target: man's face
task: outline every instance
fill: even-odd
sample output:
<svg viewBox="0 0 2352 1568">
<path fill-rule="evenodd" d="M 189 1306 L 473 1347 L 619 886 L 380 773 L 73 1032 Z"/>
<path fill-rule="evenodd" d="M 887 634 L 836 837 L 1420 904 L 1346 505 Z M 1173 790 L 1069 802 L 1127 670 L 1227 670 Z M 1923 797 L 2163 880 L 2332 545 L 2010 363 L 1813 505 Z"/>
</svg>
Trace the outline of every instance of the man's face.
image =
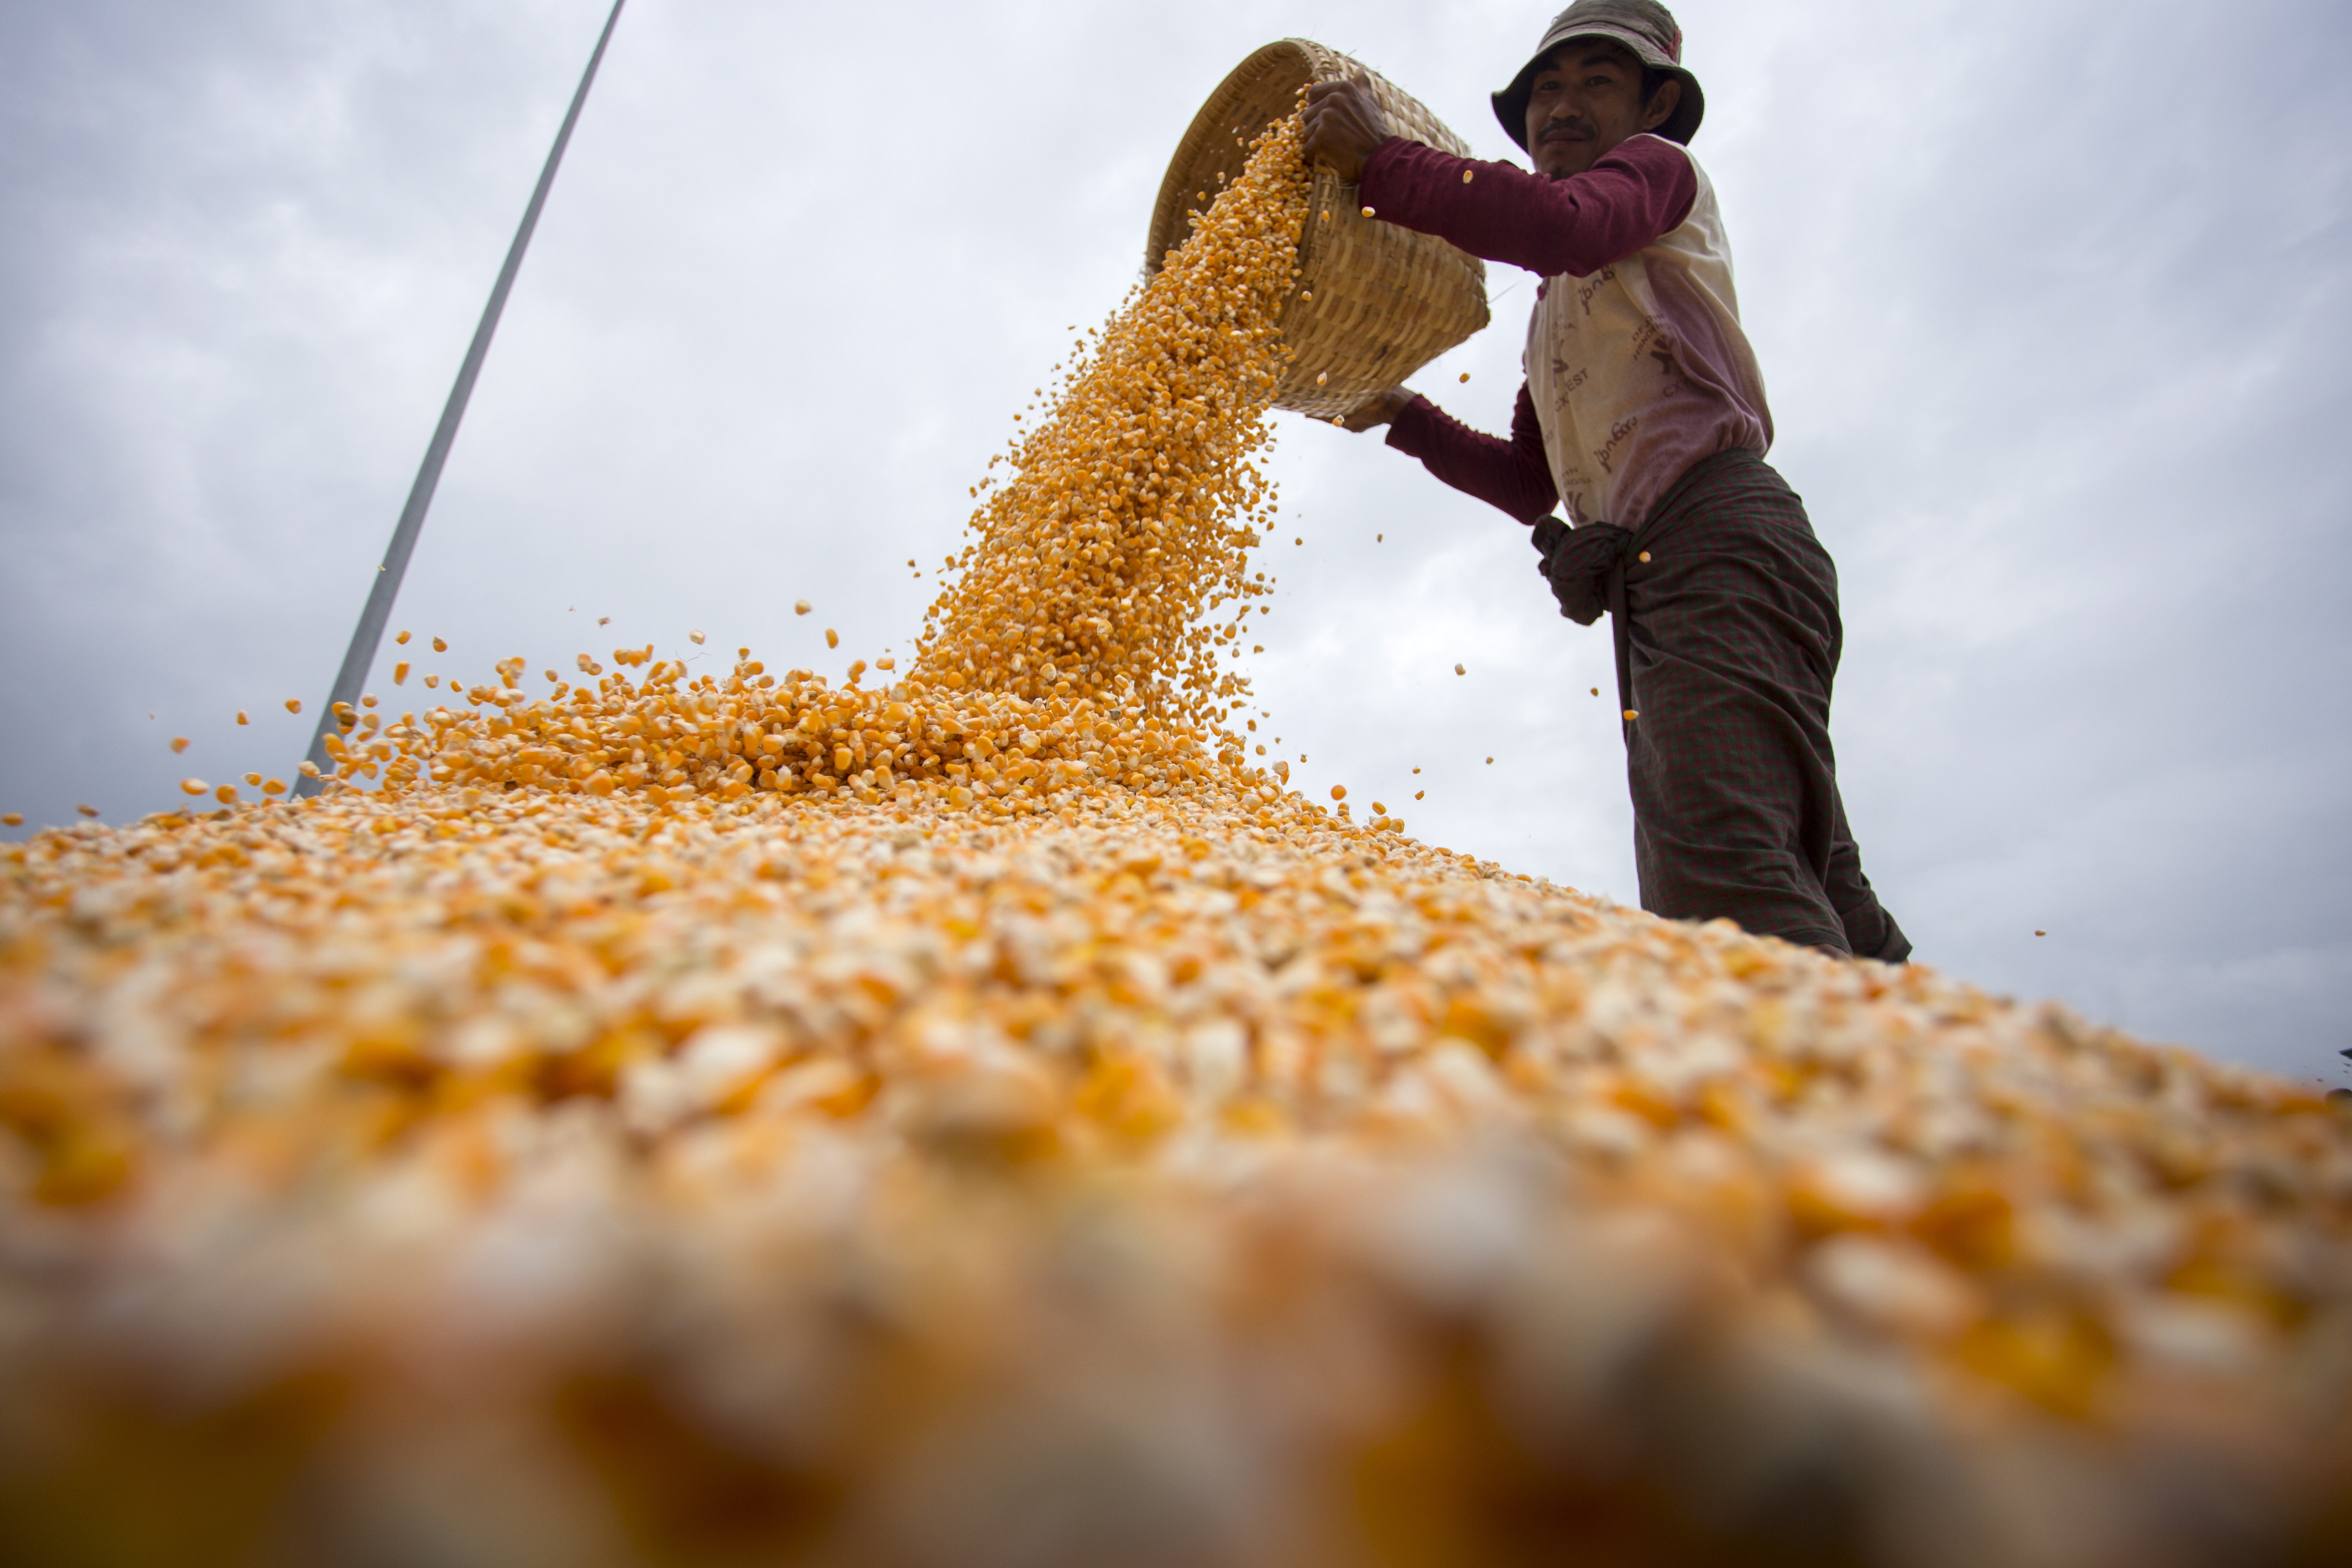
<svg viewBox="0 0 2352 1568">
<path fill-rule="evenodd" d="M 1681 84 L 1672 79 L 1664 83 L 1645 109 L 1642 101 L 1643 69 L 1638 58 L 1625 47 L 1602 39 L 1571 39 L 1549 56 L 1535 75 L 1525 123 L 1530 153 L 1538 172 L 1557 179 L 1586 172 L 1611 149 L 1632 136 L 1663 123 L 1678 105 Z"/>
</svg>

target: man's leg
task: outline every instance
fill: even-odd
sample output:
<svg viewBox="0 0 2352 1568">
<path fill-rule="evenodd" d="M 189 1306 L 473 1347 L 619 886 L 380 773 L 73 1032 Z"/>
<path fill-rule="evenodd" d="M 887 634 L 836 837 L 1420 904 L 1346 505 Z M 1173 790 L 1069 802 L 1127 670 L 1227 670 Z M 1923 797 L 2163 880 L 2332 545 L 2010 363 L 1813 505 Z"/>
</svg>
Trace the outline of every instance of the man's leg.
<svg viewBox="0 0 2352 1568">
<path fill-rule="evenodd" d="M 1637 635 L 1634 681 L 1637 712 L 1629 757 L 1643 908 L 1669 919 L 1731 919 L 1748 931 L 1841 953 L 1849 952 L 1847 927 L 1826 894 L 1805 840 L 1809 804 L 1822 794 L 1809 750 L 1770 702 L 1704 666 L 1658 649 L 1643 650 Z"/>
<path fill-rule="evenodd" d="M 1747 929 L 1834 952 L 1883 955 L 1901 939 L 1869 891 L 1842 813 L 1828 730 L 1831 690 L 1843 645 L 1834 565 L 1813 535 L 1800 500 L 1771 468 L 1750 454 L 1724 454 L 1695 468 L 1644 529 L 1626 578 L 1635 710 L 1629 757 L 1643 907 L 1674 919 L 1731 918 Z"/>
<path fill-rule="evenodd" d="M 1914 949 L 1889 912 L 1881 905 L 1862 868 L 1859 849 L 1848 828 L 1841 797 L 1835 799 L 1830 861 L 1823 889 L 1846 930 L 1846 948 L 1853 956 L 1878 959 L 1893 964 L 1906 962 Z"/>
</svg>

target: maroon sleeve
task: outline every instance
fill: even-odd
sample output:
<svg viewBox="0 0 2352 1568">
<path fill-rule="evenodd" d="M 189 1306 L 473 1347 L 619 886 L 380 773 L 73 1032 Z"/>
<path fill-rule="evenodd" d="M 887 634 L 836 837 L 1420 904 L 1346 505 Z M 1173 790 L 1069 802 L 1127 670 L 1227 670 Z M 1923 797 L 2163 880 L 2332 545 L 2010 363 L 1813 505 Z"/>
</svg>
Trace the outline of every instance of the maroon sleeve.
<svg viewBox="0 0 2352 1568">
<path fill-rule="evenodd" d="M 1558 181 L 1503 163 L 1461 159 L 1403 138 L 1390 138 L 1366 162 L 1359 185 L 1360 200 L 1381 219 L 1438 237 L 1484 259 L 1518 266 L 1543 276 L 1587 276 L 1636 253 L 1684 222 L 1696 200 L 1698 177 L 1685 151 L 1654 135 L 1642 134 L 1619 144 L 1585 173 Z"/>
<path fill-rule="evenodd" d="M 1468 428 L 1423 397 L 1417 397 L 1391 422 L 1387 445 L 1421 460 L 1432 474 L 1450 486 L 1490 503 L 1522 523 L 1531 523 L 1552 511 L 1559 500 L 1532 397 L 1523 382 L 1515 408 L 1512 437 L 1508 442 Z"/>
</svg>

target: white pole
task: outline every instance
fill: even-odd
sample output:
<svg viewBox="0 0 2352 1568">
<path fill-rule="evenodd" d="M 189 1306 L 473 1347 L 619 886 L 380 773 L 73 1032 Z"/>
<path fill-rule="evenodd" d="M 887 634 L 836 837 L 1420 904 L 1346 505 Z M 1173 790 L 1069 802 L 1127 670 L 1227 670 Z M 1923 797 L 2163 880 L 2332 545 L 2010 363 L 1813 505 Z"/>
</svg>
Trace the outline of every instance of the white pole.
<svg viewBox="0 0 2352 1568">
<path fill-rule="evenodd" d="M 315 795 L 334 770 L 324 742 L 339 726 L 338 711 L 355 702 L 373 663 L 443 468 L 511 289 L 625 0 L 615 1 L 565 116 L 497 279 L 373 583 L 325 707 L 321 710 L 308 757 L 320 775 L 298 777 L 296 795 Z"/>
</svg>

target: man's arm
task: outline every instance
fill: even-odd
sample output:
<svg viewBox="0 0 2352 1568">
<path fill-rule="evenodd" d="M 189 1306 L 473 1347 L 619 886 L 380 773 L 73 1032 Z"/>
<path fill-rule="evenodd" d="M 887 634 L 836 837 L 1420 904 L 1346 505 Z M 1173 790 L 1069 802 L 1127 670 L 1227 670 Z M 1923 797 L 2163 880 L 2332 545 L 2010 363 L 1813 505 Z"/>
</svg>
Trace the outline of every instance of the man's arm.
<svg viewBox="0 0 2352 1568">
<path fill-rule="evenodd" d="M 1684 222 L 1696 200 L 1698 182 L 1689 156 L 1672 143 L 1647 134 L 1631 138 L 1603 156 L 1589 172 L 1557 181 L 1510 165 L 1458 158 L 1398 136 L 1385 141 L 1365 161 L 1359 184 L 1360 198 L 1380 219 L 1433 235 L 1486 259 L 1521 267 L 1542 276 L 1588 276 L 1639 251 Z"/>
<path fill-rule="evenodd" d="M 1506 441 L 1468 428 L 1423 398 L 1399 387 L 1370 400 L 1345 421 L 1347 427 L 1361 432 L 1384 422 L 1391 426 L 1387 445 L 1420 460 L 1432 474 L 1452 487 L 1489 503 L 1525 525 L 1548 515 L 1559 502 L 1531 395 L 1523 383 L 1515 410 L 1511 440 Z"/>
<path fill-rule="evenodd" d="M 1396 135 L 1368 91 L 1358 82 L 1321 82 L 1309 89 L 1303 147 L 1307 163 L 1329 166 L 1381 219 L 1435 236 L 1486 259 L 1523 267 L 1542 276 L 1588 276 L 1642 249 L 1685 221 L 1696 200 L 1698 176 L 1685 151 L 1652 134 L 1634 135 L 1602 156 L 1591 170 L 1560 181 L 1528 173 L 1512 164 L 1459 159 Z"/>
</svg>

